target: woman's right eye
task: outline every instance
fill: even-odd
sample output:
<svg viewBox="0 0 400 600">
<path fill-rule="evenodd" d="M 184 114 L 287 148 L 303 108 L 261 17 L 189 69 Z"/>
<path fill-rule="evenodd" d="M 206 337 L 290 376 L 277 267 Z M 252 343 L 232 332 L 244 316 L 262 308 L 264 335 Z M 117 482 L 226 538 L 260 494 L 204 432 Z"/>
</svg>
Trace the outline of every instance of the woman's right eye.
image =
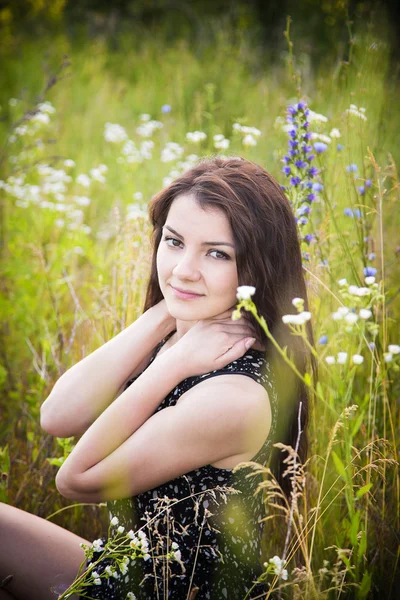
<svg viewBox="0 0 400 600">
<path fill-rule="evenodd" d="M 163 241 L 165 241 L 166 242 L 168 246 L 173 247 L 178 247 L 174 244 L 171 244 L 173 245 L 167 243 L 168 241 L 177 242 L 178 242 L 178 245 L 181 244 L 180 240 L 176 239 L 177 238 L 170 237 L 166 236 Z"/>
</svg>

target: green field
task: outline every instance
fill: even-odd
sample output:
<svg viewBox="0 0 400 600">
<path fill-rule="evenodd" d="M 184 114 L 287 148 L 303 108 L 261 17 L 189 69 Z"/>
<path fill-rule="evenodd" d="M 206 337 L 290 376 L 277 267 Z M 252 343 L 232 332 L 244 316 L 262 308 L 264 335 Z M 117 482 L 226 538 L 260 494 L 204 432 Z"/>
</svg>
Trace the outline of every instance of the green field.
<svg viewBox="0 0 400 600">
<path fill-rule="evenodd" d="M 0 500 L 49 519 L 91 540 L 107 533 L 107 513 L 104 505 L 72 505 L 57 492 L 54 480 L 61 457 L 66 456 L 75 440 L 56 440 L 39 428 L 40 407 L 63 372 L 137 319 L 143 309 L 150 246 L 146 204 L 157 191 L 201 157 L 219 154 L 245 157 L 264 166 L 283 185 L 289 184 L 281 163 L 288 146 L 288 133 L 284 129 L 287 107 L 303 99 L 316 114 L 309 128 L 326 147 L 314 158 L 322 188 L 302 233 L 316 236 L 304 250 L 309 253 L 305 264 L 320 376 L 312 407 L 309 472 L 294 514 L 269 507 L 264 561 L 281 555 L 290 515 L 293 536 L 286 565 L 288 580 L 269 574 L 271 592 L 280 588 L 283 598 L 394 598 L 399 557 L 399 497 L 398 446 L 400 423 L 399 238 L 400 190 L 398 177 L 400 116 L 399 91 L 385 38 L 367 30 L 356 34 L 348 62 L 331 55 L 316 68 L 304 56 L 296 57 L 296 45 L 277 62 L 255 51 L 247 38 L 221 29 L 212 46 L 195 48 L 184 40 L 169 42 L 144 32 L 141 41 L 123 36 L 114 50 L 103 38 L 68 37 L 62 33 L 30 41 L 27 36 L 12 53 L 3 48 L 0 81 L 0 186 L 2 234 L 0 376 L 2 416 L 0 426 Z M 201 141 L 187 139 L 187 132 L 205 132 Z M 266 503 L 273 499 L 274 490 L 266 486 Z M 260 130 L 249 135 L 235 124 Z M 374 273 L 375 282 L 365 283 L 365 273 Z"/>
</svg>

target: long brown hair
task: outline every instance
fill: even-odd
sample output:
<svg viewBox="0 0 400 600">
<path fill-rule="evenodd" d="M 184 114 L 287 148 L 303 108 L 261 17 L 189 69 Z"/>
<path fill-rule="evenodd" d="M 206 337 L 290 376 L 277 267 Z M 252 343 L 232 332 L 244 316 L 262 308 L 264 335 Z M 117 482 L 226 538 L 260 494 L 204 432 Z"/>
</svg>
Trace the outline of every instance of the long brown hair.
<svg viewBox="0 0 400 600">
<path fill-rule="evenodd" d="M 150 200 L 149 215 L 153 230 L 152 238 L 153 250 L 151 270 L 144 307 L 144 312 L 164 298 L 158 283 L 156 255 L 169 210 L 174 199 L 183 194 L 192 194 L 201 208 L 217 208 L 224 212 L 229 222 L 234 238 L 239 285 L 252 285 L 257 289 L 253 298 L 259 314 L 264 317 L 270 331 L 281 347 L 287 347 L 288 356 L 292 359 L 300 373 L 306 373 L 308 360 L 311 360 L 314 376 L 316 376 L 316 364 L 301 337 L 291 335 L 288 326 L 282 323 L 282 315 L 297 313 L 291 301 L 296 297 L 304 298 L 304 311 L 309 309 L 297 227 L 292 209 L 279 184 L 263 168 L 247 159 L 234 157 L 205 159 L 178 177 Z M 307 388 L 282 359 L 252 315 L 246 312 L 243 316 L 249 319 L 256 330 L 258 339 L 266 348 L 266 357 L 274 372 L 279 404 L 276 440 L 295 447 L 298 433 L 298 415 L 300 402 L 302 402 L 299 457 L 304 463 L 307 453 L 307 430 L 309 403 Z M 274 449 L 270 466 L 287 494 L 290 490 L 289 478 L 282 479 L 284 468 L 282 461 L 286 456 Z M 308 320 L 306 328 L 309 343 L 314 346 L 312 327 Z"/>
</svg>

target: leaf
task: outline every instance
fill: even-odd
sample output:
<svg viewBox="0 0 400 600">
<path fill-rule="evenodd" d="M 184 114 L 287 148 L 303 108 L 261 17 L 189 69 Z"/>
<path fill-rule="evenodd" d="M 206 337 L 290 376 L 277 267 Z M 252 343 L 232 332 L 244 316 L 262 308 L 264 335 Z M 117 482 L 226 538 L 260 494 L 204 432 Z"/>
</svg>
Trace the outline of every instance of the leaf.
<svg viewBox="0 0 400 600">
<path fill-rule="evenodd" d="M 367 571 L 365 571 L 363 575 L 361 583 L 359 588 L 357 591 L 357 600 L 362 600 L 368 596 L 370 590 L 372 578 L 372 574 Z"/>
<path fill-rule="evenodd" d="M 310 387 L 312 382 L 309 373 L 306 372 L 304 375 L 304 380 L 306 384 L 306 385 Z"/>
<path fill-rule="evenodd" d="M 357 498 L 361 498 L 364 495 L 371 489 L 372 485 L 372 483 L 370 482 L 362 487 L 356 492 L 356 496 Z"/>
<path fill-rule="evenodd" d="M 332 450 L 331 452 L 336 469 L 338 473 L 347 484 L 348 481 L 348 476 L 344 464 L 335 451 Z"/>
</svg>

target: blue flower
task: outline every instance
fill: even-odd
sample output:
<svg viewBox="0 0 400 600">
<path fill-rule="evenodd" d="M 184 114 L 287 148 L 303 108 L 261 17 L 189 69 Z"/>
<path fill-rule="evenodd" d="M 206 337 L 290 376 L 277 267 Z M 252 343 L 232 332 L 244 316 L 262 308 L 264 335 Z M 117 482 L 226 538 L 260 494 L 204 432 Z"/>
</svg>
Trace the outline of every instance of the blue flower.
<svg viewBox="0 0 400 600">
<path fill-rule="evenodd" d="M 353 217 L 354 216 L 353 212 L 351 208 L 345 208 L 344 211 L 344 215 L 347 216 Z"/>
<path fill-rule="evenodd" d="M 299 224 L 303 226 L 307 224 L 308 223 L 308 219 L 304 216 L 299 219 Z"/>
<path fill-rule="evenodd" d="M 358 170 L 358 169 L 357 165 L 353 163 L 347 166 L 346 167 L 346 171 L 350 173 L 351 172 L 357 172 Z"/>
<path fill-rule="evenodd" d="M 371 350 L 374 350 L 375 348 L 375 343 L 373 342 L 369 342 L 369 344 L 368 345 Z"/>
<path fill-rule="evenodd" d="M 285 174 L 287 177 L 291 172 L 291 167 L 289 166 L 284 166 L 282 170 Z"/>
<path fill-rule="evenodd" d="M 324 187 L 321 183 L 315 182 L 312 185 L 312 187 L 313 191 L 318 192 L 323 190 L 324 188 Z"/>
<path fill-rule="evenodd" d="M 299 185 L 301 181 L 300 177 L 292 177 L 290 180 L 291 185 L 295 186 Z"/>
<path fill-rule="evenodd" d="M 328 340 L 328 336 L 327 335 L 323 335 L 318 341 L 319 346 L 320 345 L 324 345 L 327 344 Z"/>
<path fill-rule="evenodd" d="M 297 103 L 297 110 L 304 110 L 306 108 L 306 104 L 303 102 L 301 101 Z"/>
<path fill-rule="evenodd" d="M 310 163 L 315 157 L 315 155 L 313 154 L 311 154 L 307 156 L 307 159 Z"/>
<path fill-rule="evenodd" d="M 368 178 L 365 182 L 365 186 L 366 188 L 370 188 L 372 185 L 372 181 L 369 179 Z"/>
<path fill-rule="evenodd" d="M 311 167 L 308 171 L 308 173 L 311 178 L 316 175 L 317 175 L 319 171 L 318 168 L 314 167 Z"/>
<path fill-rule="evenodd" d="M 328 147 L 328 145 L 322 142 L 315 142 L 314 145 L 314 147 L 317 153 L 322 153 L 326 151 Z"/>
<path fill-rule="evenodd" d="M 355 208 L 353 212 L 354 212 L 354 216 L 358 217 L 356 218 L 361 218 L 361 214 L 360 209 L 356 208 Z"/>
<path fill-rule="evenodd" d="M 365 187 L 363 186 L 359 186 L 358 189 L 360 195 L 364 195 L 365 193 Z"/>
<path fill-rule="evenodd" d="M 308 166 L 308 163 L 299 159 L 295 161 L 295 166 L 300 169 L 304 168 Z"/>
<path fill-rule="evenodd" d="M 310 259 L 310 254 L 307 252 L 303 252 L 302 254 L 302 258 L 303 257 L 305 261 L 309 261 Z"/>
<path fill-rule="evenodd" d="M 377 272 L 377 269 L 369 266 L 364 268 L 364 276 L 367 277 L 371 276 L 375 276 Z"/>
<path fill-rule="evenodd" d="M 314 202 L 316 197 L 315 194 L 312 193 L 307 196 L 307 200 L 311 203 Z"/>
<path fill-rule="evenodd" d="M 337 145 L 337 150 L 340 151 L 345 147 L 341 144 L 339 142 Z"/>
<path fill-rule="evenodd" d="M 303 239 L 307 244 L 310 244 L 315 238 L 316 237 L 312 234 L 306 234 Z"/>
<path fill-rule="evenodd" d="M 305 204 L 301 205 L 296 211 L 296 215 L 299 217 L 304 216 L 302 215 L 307 215 L 310 213 L 311 209 L 309 205 Z"/>
<path fill-rule="evenodd" d="M 168 104 L 166 104 L 161 107 L 162 114 L 163 113 L 165 114 L 171 112 L 172 109 L 170 105 Z"/>
<path fill-rule="evenodd" d="M 376 254 L 374 253 L 370 253 L 368 257 L 368 260 L 371 261 L 375 259 L 376 258 Z"/>
</svg>

